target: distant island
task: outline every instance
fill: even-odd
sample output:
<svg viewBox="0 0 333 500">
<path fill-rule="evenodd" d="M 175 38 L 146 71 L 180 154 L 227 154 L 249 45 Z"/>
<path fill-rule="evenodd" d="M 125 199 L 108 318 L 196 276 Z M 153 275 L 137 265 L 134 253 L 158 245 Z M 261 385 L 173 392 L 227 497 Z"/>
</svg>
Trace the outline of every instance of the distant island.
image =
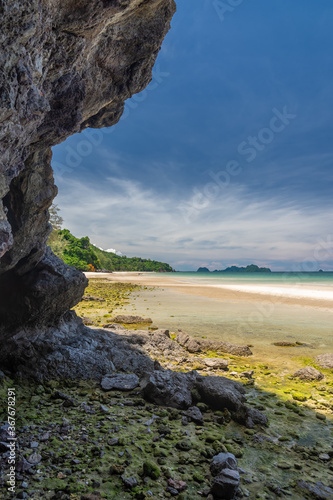
<svg viewBox="0 0 333 500">
<path fill-rule="evenodd" d="M 217 270 L 211 271 L 215 273 L 218 272 L 223 272 L 227 273 L 232 272 L 251 272 L 270 273 L 271 269 L 263 267 L 259 267 L 256 265 L 252 264 L 245 267 L 239 267 L 235 266 L 227 267 L 226 269 L 222 270 Z M 205 267 L 199 267 L 197 271 L 197 272 L 202 273 L 210 273 L 209 269 Z"/>
</svg>

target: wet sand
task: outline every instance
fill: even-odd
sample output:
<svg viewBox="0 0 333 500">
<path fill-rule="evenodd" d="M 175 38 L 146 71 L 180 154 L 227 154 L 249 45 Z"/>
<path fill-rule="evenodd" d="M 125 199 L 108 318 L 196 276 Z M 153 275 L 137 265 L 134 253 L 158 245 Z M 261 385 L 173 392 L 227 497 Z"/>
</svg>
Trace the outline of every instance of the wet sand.
<svg viewBox="0 0 333 500">
<path fill-rule="evenodd" d="M 319 291 L 314 285 L 278 285 L 279 293 L 274 290 L 274 286 L 242 285 L 228 286 L 201 284 L 186 282 L 181 277 L 160 274 L 138 273 L 86 273 L 89 278 L 96 278 L 113 282 L 128 282 L 155 288 L 148 293 L 139 291 L 133 295 L 134 299 L 125 312 L 151 316 L 157 326 L 175 331 L 182 329 L 194 336 L 202 336 L 234 343 L 251 345 L 252 354 L 251 361 L 264 362 L 279 367 L 279 371 L 289 371 L 298 366 L 297 357 L 313 358 L 319 354 L 333 351 L 333 302 L 327 294 L 323 300 L 322 296 L 307 292 L 324 291 L 321 286 Z M 272 344 L 279 341 L 304 342 L 305 346 L 286 348 L 277 347 Z M 289 293 L 294 290 L 294 294 Z"/>
<path fill-rule="evenodd" d="M 93 278 L 106 279 L 112 282 L 124 282 L 137 284 L 147 286 L 170 288 L 179 293 L 194 295 L 219 300 L 228 300 L 232 299 L 237 300 L 261 302 L 266 298 L 270 302 L 313 307 L 320 308 L 333 311 L 333 292 L 332 287 L 320 286 L 319 290 L 315 285 L 301 284 L 300 283 L 281 285 L 271 285 L 265 286 L 254 284 L 243 285 L 239 284 L 235 285 L 231 284 L 197 284 L 190 281 L 185 283 L 183 278 L 165 276 L 163 274 L 131 272 L 99 273 L 92 273 L 88 272 L 84 274 L 89 278 Z"/>
</svg>

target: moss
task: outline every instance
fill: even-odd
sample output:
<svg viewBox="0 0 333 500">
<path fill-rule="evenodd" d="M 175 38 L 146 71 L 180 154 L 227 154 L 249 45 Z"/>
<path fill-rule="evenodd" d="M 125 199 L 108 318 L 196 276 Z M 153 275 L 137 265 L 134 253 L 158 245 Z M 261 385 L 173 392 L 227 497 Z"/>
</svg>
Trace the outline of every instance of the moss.
<svg viewBox="0 0 333 500">
<path fill-rule="evenodd" d="M 208 432 L 210 433 L 205 433 L 204 432 L 203 437 L 207 443 L 212 443 L 215 441 L 219 441 L 222 439 L 223 435 L 219 433 L 215 432 Z"/>
<path fill-rule="evenodd" d="M 176 443 L 176 448 L 182 451 L 189 451 L 192 447 L 193 445 L 190 439 L 186 439 L 186 438 Z"/>
<path fill-rule="evenodd" d="M 203 483 L 205 480 L 204 476 L 202 474 L 198 472 L 194 472 L 193 477 L 194 481 L 195 481 L 199 483 Z"/>
<path fill-rule="evenodd" d="M 169 420 L 175 420 L 179 418 L 180 414 L 179 410 L 172 408 L 170 408 L 169 411 Z"/>
<path fill-rule="evenodd" d="M 53 478 L 49 478 L 41 481 L 41 485 L 44 489 L 53 491 L 57 491 L 62 490 L 64 489 L 66 485 L 66 481 L 63 479 Z"/>
<path fill-rule="evenodd" d="M 290 401 L 286 401 L 285 403 L 285 407 L 290 410 L 295 412 L 296 411 L 297 413 L 298 407 L 297 409 L 296 403 Z"/>
<path fill-rule="evenodd" d="M 202 402 L 198 402 L 196 406 L 200 409 L 201 412 L 206 412 L 210 409 L 209 408 L 207 404 Z"/>
<path fill-rule="evenodd" d="M 124 473 L 125 469 L 125 468 L 124 464 L 120 464 L 117 463 L 113 464 L 112 464 L 110 468 L 110 472 L 111 476 L 113 474 L 119 475 Z"/>
<path fill-rule="evenodd" d="M 161 474 L 160 467 L 159 469 L 158 465 L 151 461 L 145 461 L 143 464 L 143 475 L 146 476 L 150 477 L 155 480 L 159 478 Z"/>
<path fill-rule="evenodd" d="M 292 395 L 293 399 L 297 401 L 303 402 L 307 400 L 307 398 L 304 394 L 296 392 L 293 392 Z"/>
<path fill-rule="evenodd" d="M 153 455 L 156 457 L 168 457 L 169 453 L 166 449 L 160 448 L 155 448 Z"/>
</svg>

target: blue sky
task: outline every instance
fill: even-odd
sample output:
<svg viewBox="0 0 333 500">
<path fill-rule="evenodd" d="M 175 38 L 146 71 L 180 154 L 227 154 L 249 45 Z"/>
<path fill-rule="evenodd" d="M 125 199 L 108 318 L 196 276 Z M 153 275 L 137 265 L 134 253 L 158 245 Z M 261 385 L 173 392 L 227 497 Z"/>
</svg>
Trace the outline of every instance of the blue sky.
<svg viewBox="0 0 333 500">
<path fill-rule="evenodd" d="M 278 0 L 225 0 L 178 0 L 178 9 L 157 61 L 150 87 L 126 102 L 126 110 L 121 122 L 110 129 L 90 130 L 72 137 L 53 149 L 53 163 L 59 194 L 56 200 L 67 227 L 78 237 L 88 235 L 92 242 L 103 248 L 114 248 L 129 256 L 139 256 L 166 261 L 178 270 L 191 270 L 203 265 L 213 269 L 252 263 L 269 266 L 274 270 L 333 270 L 332 188 L 333 184 L 332 118 L 333 100 L 333 4 L 330 0 L 282 2 Z"/>
</svg>

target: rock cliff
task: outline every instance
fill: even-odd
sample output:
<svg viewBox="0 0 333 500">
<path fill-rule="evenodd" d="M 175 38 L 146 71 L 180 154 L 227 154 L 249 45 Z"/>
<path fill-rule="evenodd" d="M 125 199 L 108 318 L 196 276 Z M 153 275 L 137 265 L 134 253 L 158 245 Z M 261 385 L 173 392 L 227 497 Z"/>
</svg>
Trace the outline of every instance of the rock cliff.
<svg viewBox="0 0 333 500">
<path fill-rule="evenodd" d="M 195 372 L 185 374 L 165 370 L 148 356 L 151 348 L 167 345 L 168 349 L 183 349 L 161 332 L 151 339 L 146 336 L 124 335 L 117 330 L 88 329 L 70 308 L 81 300 L 87 281 L 82 273 L 65 265 L 46 245 L 50 230 L 48 209 L 56 193 L 51 166 L 51 147 L 88 127 L 97 128 L 111 126 L 119 120 L 124 109 L 124 101 L 148 85 L 155 60 L 175 9 L 175 0 L 20 0 L 0 0 L 1 29 L 0 66 L 0 342 L 0 368 L 24 378 L 34 378 L 40 381 L 53 378 L 78 379 L 113 380 L 115 371 L 133 372 L 130 380 L 141 381 L 141 388 L 146 399 L 186 409 L 192 405 L 193 389 L 203 399 L 222 408 L 229 408 L 234 418 L 250 427 L 267 424 L 267 418 L 245 405 L 244 390 L 240 384 L 218 377 L 201 377 Z M 147 343 L 147 352 L 142 348 Z"/>
<path fill-rule="evenodd" d="M 55 326 L 62 321 L 64 314 L 81 299 L 87 282 L 83 274 L 65 265 L 45 247 L 50 230 L 48 209 L 57 192 L 51 166 L 51 146 L 62 142 L 70 135 L 81 131 L 88 127 L 95 128 L 107 127 L 117 123 L 123 113 L 125 100 L 145 88 L 151 79 L 152 68 L 175 9 L 174 0 L 64 0 L 2 0 L 0 4 L 1 29 L 0 38 L 0 338 L 9 339 L 26 327 L 32 332 Z"/>
</svg>

